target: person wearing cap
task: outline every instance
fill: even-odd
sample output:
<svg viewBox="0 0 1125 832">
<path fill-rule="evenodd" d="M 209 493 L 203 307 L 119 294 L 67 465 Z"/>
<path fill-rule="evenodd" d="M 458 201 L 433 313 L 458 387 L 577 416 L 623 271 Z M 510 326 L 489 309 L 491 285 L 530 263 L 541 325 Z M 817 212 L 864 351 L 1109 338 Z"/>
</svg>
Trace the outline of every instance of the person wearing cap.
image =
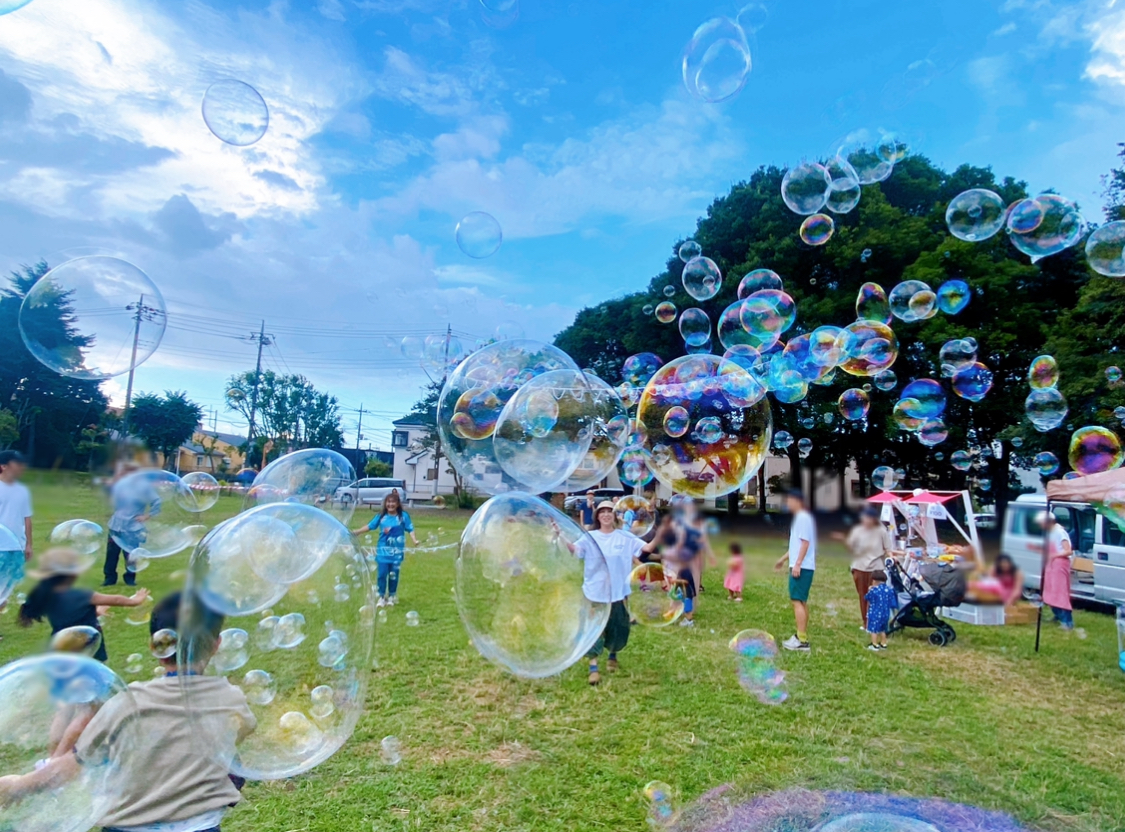
<svg viewBox="0 0 1125 832">
<path fill-rule="evenodd" d="M 786 496 L 786 507 L 793 515 L 787 552 L 777 562 L 774 567 L 780 571 L 787 562 L 789 567 L 788 590 L 795 617 L 796 633 L 781 644 L 788 650 L 808 652 L 810 648 L 807 631 L 809 617 L 808 599 L 813 579 L 816 562 L 816 529 L 814 517 L 806 508 L 803 493 L 798 490 L 792 490 Z"/>
<path fill-rule="evenodd" d="M 1045 561 L 1042 588 L 1042 601 L 1051 608 L 1055 621 L 1065 630 L 1073 630 L 1073 615 L 1070 595 L 1072 544 L 1068 533 L 1058 522 L 1053 512 L 1043 511 L 1037 515 L 1036 520 L 1043 529 L 1046 537 L 1043 553 Z"/>
<path fill-rule="evenodd" d="M 599 659 L 603 649 L 608 651 L 607 669 L 611 672 L 618 670 L 617 653 L 626 646 L 630 632 L 630 616 L 624 600 L 630 595 L 630 575 L 642 552 L 652 552 L 656 547 L 656 542 L 645 543 L 631 533 L 618 529 L 614 503 L 610 501 L 603 501 L 596 506 L 593 524 L 586 539 L 576 547 L 575 554 L 584 561 L 584 575 L 583 592 L 589 601 L 610 605 L 610 614 L 604 631 L 586 655 L 589 660 L 589 685 L 600 684 Z"/>
<path fill-rule="evenodd" d="M 46 617 L 52 628 L 52 635 L 68 627 L 87 626 L 100 631 L 97 607 L 134 607 L 142 605 L 149 597 L 148 590 L 142 589 L 130 597 L 103 594 L 75 586 L 78 577 L 90 564 L 80 555 L 70 548 L 52 548 L 40 555 L 38 568 L 28 573 L 38 581 L 19 611 L 19 624 L 28 627 Z M 103 633 L 102 643 L 93 657 L 104 663 L 108 657 Z"/>
<path fill-rule="evenodd" d="M 861 617 L 861 630 L 866 628 L 868 609 L 867 593 L 871 589 L 873 576 L 884 569 L 885 561 L 893 549 L 893 544 L 887 531 L 880 522 L 879 509 L 872 505 L 866 505 L 861 513 L 860 522 L 851 528 L 846 536 L 838 532 L 833 533 L 832 538 L 843 541 L 853 556 L 850 566 L 854 584 L 859 597 L 859 605 Z"/>
</svg>

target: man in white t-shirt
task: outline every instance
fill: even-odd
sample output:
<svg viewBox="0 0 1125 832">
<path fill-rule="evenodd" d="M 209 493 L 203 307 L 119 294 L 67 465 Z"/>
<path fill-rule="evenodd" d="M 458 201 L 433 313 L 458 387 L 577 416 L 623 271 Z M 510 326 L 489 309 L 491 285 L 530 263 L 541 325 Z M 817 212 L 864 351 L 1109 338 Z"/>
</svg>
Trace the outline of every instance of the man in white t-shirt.
<svg viewBox="0 0 1125 832">
<path fill-rule="evenodd" d="M 781 645 L 787 649 L 808 652 L 810 648 L 807 632 L 808 622 L 808 598 L 814 575 L 816 560 L 816 525 L 812 514 L 807 509 L 802 492 L 795 490 L 787 493 L 786 504 L 788 510 L 793 516 L 787 552 L 774 565 L 780 571 L 787 563 L 789 568 L 788 589 L 795 616 L 796 633 Z"/>
<path fill-rule="evenodd" d="M 32 557 L 32 542 L 31 521 L 32 511 L 29 490 L 19 481 L 26 469 L 26 461 L 22 454 L 12 450 L 0 451 L 0 525 L 7 529 L 15 540 L 14 549 L 9 548 L 14 544 L 0 545 L 0 608 L 4 607 L 11 592 L 24 578 L 24 564 Z M 1 535 L 0 539 L 12 540 L 6 535 Z"/>
</svg>

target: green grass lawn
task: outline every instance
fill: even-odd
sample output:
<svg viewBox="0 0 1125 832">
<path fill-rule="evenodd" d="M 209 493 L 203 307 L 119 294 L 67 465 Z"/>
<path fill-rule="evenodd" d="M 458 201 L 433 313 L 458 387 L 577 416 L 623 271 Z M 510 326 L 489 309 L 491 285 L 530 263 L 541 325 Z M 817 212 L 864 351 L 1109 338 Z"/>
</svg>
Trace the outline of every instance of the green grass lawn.
<svg viewBox="0 0 1125 832">
<path fill-rule="evenodd" d="M 635 629 L 618 673 L 591 690 L 580 666 L 553 680 L 521 681 L 484 662 L 469 643 L 453 602 L 454 551 L 406 558 L 398 605 L 376 635 L 378 666 L 372 673 L 367 712 L 350 744 L 313 772 L 286 782 L 251 784 L 223 827 L 231 832 L 317 830 L 636 830 L 646 829 L 642 787 L 653 778 L 668 781 L 685 801 L 731 780 L 759 791 L 793 787 L 877 790 L 955 800 L 1012 813 L 1025 824 L 1060 830 L 1121 830 L 1125 818 L 1125 675 L 1118 669 L 1113 615 L 1077 610 L 1075 634 L 1046 629 L 1042 653 L 1033 653 L 1034 627 L 977 628 L 958 624 L 958 642 L 942 650 L 925 643 L 925 630 L 893 638 L 886 654 L 867 653 L 845 556 L 837 545 L 824 541 L 812 598 L 811 655 L 782 654 L 791 699 L 781 706 L 763 706 L 739 687 L 727 642 L 735 632 L 753 626 L 783 638 L 793 631 L 783 580 L 769 568 L 785 543 L 779 534 L 742 536 L 749 555 L 744 604 L 725 602 L 718 568 L 708 571 L 694 629 Z M 36 538 L 42 543 L 53 524 L 76 516 L 104 522 L 108 512 L 100 495 L 81 481 L 32 476 Z M 147 651 L 147 627 L 128 625 L 120 609 L 105 628 L 112 666 L 122 673 L 127 654 Z M 0 662 L 42 648 L 48 629 L 17 630 L 11 610 L 0 619 Z M 139 577 L 158 596 L 173 589 L 187 554 L 156 562 Z M 418 510 L 413 515 L 420 534 L 461 529 L 468 514 Z M 401 739 L 404 761 L 394 769 L 380 764 L 380 740 L 389 734 Z M 238 510 L 237 500 L 226 499 L 206 516 L 212 524 Z M 419 611 L 421 627 L 405 627 L 406 611 Z M 83 579 L 91 587 L 101 578 L 97 569 Z M 714 545 L 721 553 L 729 539 L 724 534 Z"/>
</svg>

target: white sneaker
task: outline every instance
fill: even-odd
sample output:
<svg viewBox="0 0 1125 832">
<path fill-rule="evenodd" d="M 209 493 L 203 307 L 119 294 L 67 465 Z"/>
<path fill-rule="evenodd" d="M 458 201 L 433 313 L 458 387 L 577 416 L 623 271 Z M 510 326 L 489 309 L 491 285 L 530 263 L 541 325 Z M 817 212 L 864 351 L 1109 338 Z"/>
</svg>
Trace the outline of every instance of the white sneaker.
<svg viewBox="0 0 1125 832">
<path fill-rule="evenodd" d="M 782 646 L 786 649 L 792 651 L 810 652 L 810 646 L 808 642 L 802 642 L 795 634 L 783 642 Z"/>
<path fill-rule="evenodd" d="M 397 596 L 391 595 L 387 600 L 387 606 L 395 606 L 397 603 Z"/>
<path fill-rule="evenodd" d="M 679 621 L 679 626 L 684 627 L 694 627 L 694 620 L 684 618 Z"/>
<path fill-rule="evenodd" d="M 377 601 L 376 607 L 381 608 L 387 605 L 387 601 L 381 596 Z"/>
</svg>

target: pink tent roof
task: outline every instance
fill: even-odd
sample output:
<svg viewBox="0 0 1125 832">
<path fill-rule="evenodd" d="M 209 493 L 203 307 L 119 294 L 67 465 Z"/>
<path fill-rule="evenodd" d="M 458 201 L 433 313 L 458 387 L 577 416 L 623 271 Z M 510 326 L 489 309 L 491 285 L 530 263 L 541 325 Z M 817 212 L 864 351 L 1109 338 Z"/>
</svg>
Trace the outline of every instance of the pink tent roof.
<svg viewBox="0 0 1125 832">
<path fill-rule="evenodd" d="M 892 492 L 886 491 L 878 494 L 867 499 L 868 503 L 882 504 L 883 503 L 892 503 L 901 500 L 901 497 Z"/>
<path fill-rule="evenodd" d="M 1047 483 L 1047 498 L 1053 501 L 1074 501 L 1094 503 L 1103 502 L 1106 495 L 1112 488 L 1125 486 L 1125 467 L 1070 479 L 1058 479 Z"/>
<path fill-rule="evenodd" d="M 926 504 L 943 503 L 960 496 L 960 492 L 949 494 L 937 494 L 928 491 L 924 491 L 919 494 L 906 498 L 904 502 L 910 504 Z"/>
</svg>

